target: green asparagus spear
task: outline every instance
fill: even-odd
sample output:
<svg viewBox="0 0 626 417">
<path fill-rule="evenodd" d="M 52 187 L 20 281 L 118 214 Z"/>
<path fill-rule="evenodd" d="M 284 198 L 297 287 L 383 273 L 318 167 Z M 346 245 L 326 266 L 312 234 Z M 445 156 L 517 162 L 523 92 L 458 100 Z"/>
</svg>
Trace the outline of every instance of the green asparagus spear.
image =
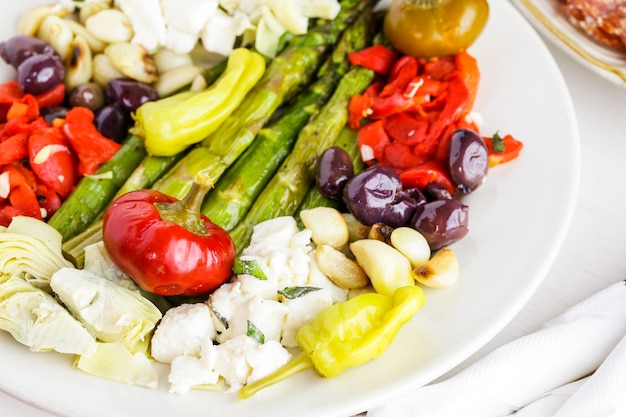
<svg viewBox="0 0 626 417">
<path fill-rule="evenodd" d="M 363 10 L 371 6 L 373 0 L 343 0 L 341 4 L 342 8 L 335 20 L 319 20 L 306 34 L 294 37 L 283 51 L 271 61 L 262 79 L 249 93 L 241 104 L 222 124 L 217 130 L 191 151 L 171 170 L 155 184 L 154 189 L 177 198 L 182 198 L 186 193 L 199 172 L 203 172 L 216 182 L 227 168 L 238 158 L 253 141 L 258 133 L 279 106 L 286 102 L 309 83 L 328 52 L 337 41 L 343 30 L 351 24 Z"/>
<path fill-rule="evenodd" d="M 179 160 L 183 158 L 186 153 L 184 151 L 171 156 L 162 156 L 146 155 L 140 163 L 116 193 L 115 197 L 118 197 L 128 192 L 141 189 L 147 189 L 152 187 L 159 178 L 176 164 Z"/>
<path fill-rule="evenodd" d="M 50 225 L 60 232 L 64 240 L 71 238 L 81 232 L 96 219 L 102 210 L 112 199 L 117 191 L 146 155 L 142 139 L 131 134 L 124 142 L 122 148 L 108 161 L 99 167 L 94 176 L 82 178 L 76 188 L 48 221 Z"/>
<path fill-rule="evenodd" d="M 355 67 L 343 76 L 335 92 L 326 105 L 311 120 L 300 132 L 293 149 L 281 167 L 263 190 L 243 220 L 231 231 L 231 235 L 239 252 L 247 245 L 252 232 L 252 227 L 261 222 L 276 217 L 287 215 L 293 215 L 313 182 L 315 163 L 318 155 L 335 141 L 340 132 L 347 122 L 348 114 L 347 106 L 350 99 L 353 95 L 361 93 L 372 81 L 374 76 L 373 71 L 360 67 Z"/>
<path fill-rule="evenodd" d="M 276 170 L 291 150 L 299 131 L 305 126 L 311 115 L 317 113 L 331 95 L 341 78 L 350 68 L 347 54 L 366 47 L 369 32 L 372 26 L 372 13 L 368 11 L 363 13 L 355 23 L 345 31 L 333 52 L 318 72 L 316 81 L 303 92 L 299 94 L 281 117 L 275 122 L 261 130 L 254 141 L 243 154 L 225 173 L 208 196 L 203 205 L 202 212 L 214 222 L 227 230 L 231 230 L 243 217 Z"/>
</svg>

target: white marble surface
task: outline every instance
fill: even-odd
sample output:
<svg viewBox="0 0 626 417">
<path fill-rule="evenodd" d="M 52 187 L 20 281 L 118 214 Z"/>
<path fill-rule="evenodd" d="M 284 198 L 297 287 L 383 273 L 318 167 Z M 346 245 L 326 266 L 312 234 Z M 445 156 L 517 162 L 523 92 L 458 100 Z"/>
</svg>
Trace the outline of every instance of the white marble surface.
<svg viewBox="0 0 626 417">
<path fill-rule="evenodd" d="M 577 115 L 581 140 L 582 162 L 581 182 L 577 205 L 569 232 L 558 257 L 544 282 L 522 311 L 496 336 L 483 348 L 447 375 L 449 375 L 473 362 L 500 345 L 534 330 L 544 322 L 564 310 L 612 283 L 626 278 L 626 85 L 619 86 L 600 77 L 586 68 L 546 40 L 568 84 Z M 4 417 L 51 417 L 54 415 L 29 406 L 0 392 L 0 414 Z"/>
</svg>

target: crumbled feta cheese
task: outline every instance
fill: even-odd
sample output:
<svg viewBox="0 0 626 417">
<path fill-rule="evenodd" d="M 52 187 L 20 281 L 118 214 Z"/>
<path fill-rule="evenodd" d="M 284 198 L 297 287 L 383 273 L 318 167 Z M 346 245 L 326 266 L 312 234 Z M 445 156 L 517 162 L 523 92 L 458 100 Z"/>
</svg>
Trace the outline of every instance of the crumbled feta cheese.
<svg viewBox="0 0 626 417">
<path fill-rule="evenodd" d="M 215 327 L 218 333 L 224 332 L 228 326 L 228 322 L 234 313 L 237 306 L 242 295 L 240 283 L 236 282 L 223 284 L 210 295 L 208 303 L 213 313 Z"/>
<path fill-rule="evenodd" d="M 254 226 L 249 246 L 242 252 L 245 254 L 257 246 L 263 246 L 267 243 L 275 246 L 284 247 L 288 247 L 293 236 L 300 231 L 296 221 L 292 216 L 284 216 L 265 221 Z"/>
<path fill-rule="evenodd" d="M 200 356 L 177 356 L 171 363 L 171 370 L 168 377 L 170 384 L 170 393 L 184 394 L 194 387 L 201 385 L 212 385 L 217 383 L 220 375 L 214 369 L 217 359 L 217 352 L 210 339 L 205 339 L 202 343 Z"/>
<path fill-rule="evenodd" d="M 306 285 L 309 273 L 309 259 L 308 254 L 311 250 L 311 231 L 307 229 L 300 231 L 294 218 L 290 216 L 285 216 L 263 222 L 255 227 L 251 239 L 250 245 L 242 251 L 242 259 L 255 259 L 263 270 L 269 281 L 276 282 L 277 289 L 288 287 Z"/>
<path fill-rule="evenodd" d="M 171 363 L 176 357 L 188 355 L 193 356 L 199 356 L 201 352 L 201 346 L 207 340 L 212 340 L 217 336 L 210 308 L 204 303 L 182 304 L 168 310 L 157 327 L 152 338 L 151 347 L 151 354 L 158 362 Z"/>
<path fill-rule="evenodd" d="M 258 345 L 256 349 L 248 351 L 247 360 L 252 369 L 252 370 L 246 382 L 249 384 L 271 374 L 287 363 L 291 359 L 291 355 L 278 341 L 270 340 L 261 345 Z"/>
<path fill-rule="evenodd" d="M 166 34 L 166 27 L 159 0 L 116 0 L 116 4 L 130 19 L 134 34 L 131 42 L 143 46 L 148 52 L 153 53 L 160 47 L 165 44 Z"/>
<path fill-rule="evenodd" d="M 204 27 L 209 19 L 218 8 L 218 0 L 161 0 L 161 5 L 165 23 L 168 28 L 173 28 L 193 34 L 197 36 Z"/>
<path fill-rule="evenodd" d="M 273 372 L 282 366 L 291 358 L 291 354 L 279 343 L 275 341 L 271 341 L 261 344 L 250 337 L 241 335 L 227 341 L 215 347 L 217 354 L 217 358 L 214 369 L 223 378 L 230 387 L 229 391 L 237 391 L 244 385 L 251 382 L 250 378 L 259 379 Z"/>
<path fill-rule="evenodd" d="M 333 304 L 332 292 L 326 288 L 321 288 L 320 290 L 312 291 L 299 297 L 292 299 L 286 299 L 282 302 L 289 308 L 289 312 L 285 320 L 281 341 L 282 345 L 289 348 L 298 346 L 296 340 L 296 334 L 301 327 L 313 321 L 318 314 L 323 310 L 329 307 Z"/>
<path fill-rule="evenodd" d="M 248 321 L 252 322 L 263 334 L 266 340 L 280 340 L 283 323 L 288 312 L 288 308 L 279 302 L 269 299 L 265 299 L 255 294 L 243 294 L 239 283 L 235 282 L 221 287 L 210 296 L 210 305 L 213 312 L 228 324 L 227 328 L 223 322 L 219 322 L 220 332 L 216 340 L 220 343 L 240 335 L 246 335 L 248 330 Z"/>
<path fill-rule="evenodd" d="M 243 335 L 229 340 L 217 346 L 217 358 L 214 369 L 219 375 L 223 377 L 228 385 L 230 385 L 231 391 L 235 391 L 245 385 L 252 370 L 246 359 L 247 350 L 255 349 L 258 344 L 255 340 L 247 336 Z"/>
</svg>

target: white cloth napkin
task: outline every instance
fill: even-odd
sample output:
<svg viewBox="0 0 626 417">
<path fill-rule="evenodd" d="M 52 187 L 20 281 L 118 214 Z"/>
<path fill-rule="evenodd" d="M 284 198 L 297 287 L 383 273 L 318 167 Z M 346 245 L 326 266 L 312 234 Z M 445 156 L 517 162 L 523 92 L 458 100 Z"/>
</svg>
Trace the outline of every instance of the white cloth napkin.
<svg viewBox="0 0 626 417">
<path fill-rule="evenodd" d="M 625 355 L 619 353 L 626 348 L 616 347 L 626 334 L 626 281 L 619 281 L 600 291 L 547 322 L 537 331 L 503 345 L 452 377 L 442 382 L 425 386 L 409 394 L 369 411 L 366 417 L 411 417 L 421 415 L 431 417 L 503 417 L 520 409 L 552 391 L 558 393 L 558 388 L 587 376 L 597 369 L 596 379 L 610 382 L 622 375 L 621 391 L 626 394 L 623 388 L 626 375 L 624 368 Z M 593 383 L 590 378 L 571 394 L 566 394 L 564 407 L 578 396 L 605 395 L 596 401 L 608 401 L 610 396 L 624 400 L 606 392 Z M 621 368 L 614 366 L 604 366 L 598 369 L 613 349 L 617 349 L 614 360 L 621 363 Z M 625 414 L 586 414 L 578 409 L 579 414 L 571 414 L 566 408 L 558 417 L 591 416 L 616 416 Z"/>
</svg>

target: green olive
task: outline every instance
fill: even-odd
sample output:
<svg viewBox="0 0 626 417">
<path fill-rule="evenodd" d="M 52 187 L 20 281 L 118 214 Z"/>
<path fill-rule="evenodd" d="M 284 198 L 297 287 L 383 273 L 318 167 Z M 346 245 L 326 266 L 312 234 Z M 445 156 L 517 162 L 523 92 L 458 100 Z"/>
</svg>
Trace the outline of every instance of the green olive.
<svg viewBox="0 0 626 417">
<path fill-rule="evenodd" d="M 489 6 L 487 0 L 393 0 L 386 14 L 384 22 L 384 33 L 393 46 L 401 52 L 405 54 L 425 59 L 454 54 L 464 51 L 477 39 L 487 22 L 489 14 Z"/>
</svg>

